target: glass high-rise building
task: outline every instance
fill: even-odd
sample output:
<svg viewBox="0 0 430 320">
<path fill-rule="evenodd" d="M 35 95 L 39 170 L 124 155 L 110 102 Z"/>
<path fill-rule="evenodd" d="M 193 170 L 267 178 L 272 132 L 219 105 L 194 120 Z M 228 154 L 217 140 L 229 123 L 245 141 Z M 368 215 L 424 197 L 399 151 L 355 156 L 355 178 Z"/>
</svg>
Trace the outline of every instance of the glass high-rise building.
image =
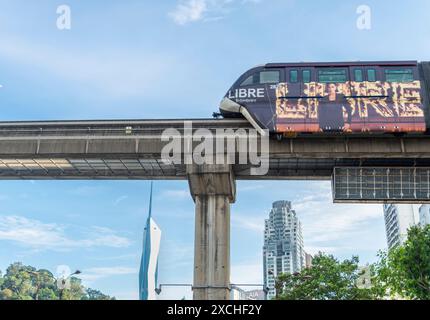
<svg viewBox="0 0 430 320">
<path fill-rule="evenodd" d="M 409 228 L 415 225 L 415 221 L 413 207 L 411 204 L 384 204 L 383 206 L 385 222 L 387 240 L 388 246 L 388 250 L 402 244 L 406 240 L 407 236 L 407 232 Z"/>
<path fill-rule="evenodd" d="M 275 280 L 281 273 L 290 274 L 300 272 L 305 266 L 305 253 L 303 243 L 302 228 L 301 223 L 297 217 L 296 212 L 292 209 L 291 202 L 287 201 L 278 201 L 273 203 L 272 208 L 269 215 L 269 219 L 265 220 L 264 242 L 263 255 L 264 285 L 267 291 L 267 298 L 270 299 L 276 296 L 275 287 Z"/>
<path fill-rule="evenodd" d="M 158 285 L 158 259 L 161 236 L 161 231 L 160 229 L 153 219 L 151 214 L 152 208 L 152 182 L 151 185 L 150 202 L 149 209 L 149 213 L 145 229 L 144 228 L 143 247 L 139 277 L 139 300 L 156 300 L 156 289 Z"/>
</svg>

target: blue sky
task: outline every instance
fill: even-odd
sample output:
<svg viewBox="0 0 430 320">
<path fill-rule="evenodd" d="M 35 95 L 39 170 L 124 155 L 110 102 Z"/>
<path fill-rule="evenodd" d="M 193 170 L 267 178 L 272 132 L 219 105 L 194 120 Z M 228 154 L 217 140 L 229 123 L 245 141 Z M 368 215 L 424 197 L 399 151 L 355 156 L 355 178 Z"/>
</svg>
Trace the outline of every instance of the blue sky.
<svg viewBox="0 0 430 320">
<path fill-rule="evenodd" d="M 210 117 L 223 95 L 239 75 L 254 65 L 276 61 L 396 60 L 406 59 L 427 60 L 430 47 L 429 2 L 424 0 L 403 2 L 383 1 L 238 0 L 130 1 L 95 0 L 91 1 L 0 1 L 0 92 L 1 120 L 74 119 L 97 119 Z M 137 298 L 137 273 L 141 251 L 142 233 L 147 213 L 149 182 L 105 181 L 0 181 L 0 271 L 14 260 L 55 271 L 60 264 L 83 270 L 82 277 L 86 284 L 123 299 Z M 376 252 L 386 246 L 381 205 L 332 205 L 329 182 L 278 182 L 238 182 L 238 199 L 232 207 L 232 283 L 261 283 L 263 222 L 274 200 L 291 200 L 303 224 L 305 245 L 310 252 L 324 250 L 344 259 L 358 253 L 363 263 L 374 261 Z M 194 207 L 186 181 L 174 182 L 164 181 L 155 183 L 154 216 L 163 232 L 160 260 L 160 283 L 192 283 Z M 63 4 L 71 6 L 72 30 L 61 31 L 56 28 L 57 7 Z M 369 31 L 356 29 L 357 7 L 363 4 L 370 6 L 373 25 Z M 191 297 L 188 289 L 165 289 L 162 298 Z"/>
</svg>

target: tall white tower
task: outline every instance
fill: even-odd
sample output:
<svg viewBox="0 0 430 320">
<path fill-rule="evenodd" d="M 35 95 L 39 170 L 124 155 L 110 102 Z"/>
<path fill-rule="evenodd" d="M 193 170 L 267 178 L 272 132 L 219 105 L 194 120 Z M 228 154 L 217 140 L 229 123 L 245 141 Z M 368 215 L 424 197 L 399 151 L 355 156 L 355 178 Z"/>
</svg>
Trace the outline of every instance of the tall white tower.
<svg viewBox="0 0 430 320">
<path fill-rule="evenodd" d="M 139 278 L 139 296 L 140 300 L 156 300 L 156 289 L 158 285 L 158 258 L 160 246 L 161 234 L 161 230 L 152 218 L 152 190 L 153 186 L 151 181 L 149 213 L 145 229 L 144 228 L 143 247 Z"/>
<path fill-rule="evenodd" d="M 390 249 L 402 244 L 406 240 L 407 236 L 407 232 L 409 228 L 415 225 L 415 221 L 413 207 L 411 204 L 384 204 L 383 209 L 384 209 L 384 213 L 386 232 L 388 247 Z"/>
<path fill-rule="evenodd" d="M 269 215 L 269 219 L 265 220 L 264 244 L 263 253 L 264 285 L 268 289 L 267 298 L 270 299 L 275 296 L 275 279 L 282 273 L 288 274 L 300 272 L 305 265 L 305 252 L 303 246 L 302 226 L 294 210 L 292 211 L 291 202 L 287 201 L 278 201 L 273 203 L 272 208 Z"/>
</svg>

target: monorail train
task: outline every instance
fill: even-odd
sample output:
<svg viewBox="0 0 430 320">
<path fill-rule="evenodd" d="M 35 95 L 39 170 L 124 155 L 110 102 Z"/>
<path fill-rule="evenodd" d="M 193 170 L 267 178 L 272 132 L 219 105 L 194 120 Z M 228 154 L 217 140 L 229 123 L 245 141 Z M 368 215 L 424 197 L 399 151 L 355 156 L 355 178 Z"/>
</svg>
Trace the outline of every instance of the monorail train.
<svg viewBox="0 0 430 320">
<path fill-rule="evenodd" d="M 265 128 L 271 133 L 279 136 L 303 133 L 324 133 L 328 132 L 345 133 L 422 133 L 430 130 L 430 62 L 400 61 L 394 62 L 294 63 L 271 63 L 248 70 L 231 87 L 220 104 L 221 115 L 225 118 L 244 117 L 261 133 Z"/>
</svg>

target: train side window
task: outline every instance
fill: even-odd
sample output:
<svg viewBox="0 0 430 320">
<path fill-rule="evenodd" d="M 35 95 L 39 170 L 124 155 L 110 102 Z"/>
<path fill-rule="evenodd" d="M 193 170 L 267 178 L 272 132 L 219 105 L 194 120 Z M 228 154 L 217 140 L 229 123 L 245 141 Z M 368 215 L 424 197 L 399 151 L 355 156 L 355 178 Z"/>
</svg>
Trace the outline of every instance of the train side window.
<svg viewBox="0 0 430 320">
<path fill-rule="evenodd" d="M 357 82 L 363 82 L 363 71 L 360 69 L 354 69 L 354 81 Z"/>
<path fill-rule="evenodd" d="M 386 69 L 385 71 L 386 81 L 389 82 L 404 82 L 402 83 L 408 82 L 412 82 L 414 81 L 414 77 L 413 70 L 409 68 L 403 68 L 401 69 Z"/>
<path fill-rule="evenodd" d="M 260 72 L 260 77 L 259 82 L 260 84 L 264 84 L 279 83 L 280 81 L 280 72 L 278 71 L 264 71 Z"/>
<path fill-rule="evenodd" d="M 326 68 L 318 70 L 318 81 L 322 83 L 343 83 L 348 81 L 347 70 L 343 68 Z"/>
<path fill-rule="evenodd" d="M 311 71 L 309 70 L 303 70 L 302 73 L 303 82 L 306 83 L 310 83 L 311 81 Z"/>
<path fill-rule="evenodd" d="M 259 81 L 259 73 L 254 73 L 256 74 L 251 75 L 243 81 L 240 85 L 241 86 L 245 86 L 257 84 Z"/>
<path fill-rule="evenodd" d="M 376 70 L 374 69 L 368 69 L 367 72 L 367 80 L 370 82 L 375 82 L 377 81 L 376 76 Z"/>
<path fill-rule="evenodd" d="M 298 71 L 296 70 L 290 70 L 290 76 L 289 80 L 290 78 L 290 83 L 297 83 L 298 81 Z"/>
</svg>

